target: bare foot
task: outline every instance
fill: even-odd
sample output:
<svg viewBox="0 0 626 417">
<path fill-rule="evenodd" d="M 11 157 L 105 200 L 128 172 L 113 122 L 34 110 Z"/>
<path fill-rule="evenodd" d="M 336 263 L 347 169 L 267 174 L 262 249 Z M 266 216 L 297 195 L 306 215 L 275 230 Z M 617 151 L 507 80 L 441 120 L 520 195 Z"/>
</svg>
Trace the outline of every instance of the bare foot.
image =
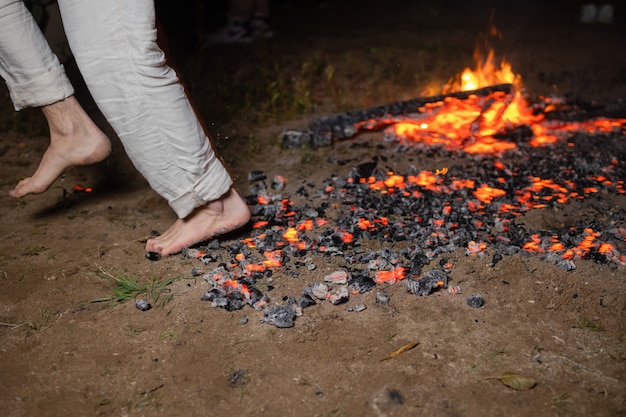
<svg viewBox="0 0 626 417">
<path fill-rule="evenodd" d="M 163 234 L 153 239 L 149 239 L 146 244 L 146 251 L 160 253 L 161 257 L 179 253 L 183 248 L 236 229 L 247 223 L 250 218 L 250 211 L 246 203 L 232 187 L 228 192 L 218 199 L 210 202 L 194 211 L 184 219 L 179 219 Z"/>
<path fill-rule="evenodd" d="M 18 198 L 31 193 L 36 194 L 45 192 L 57 178 L 70 168 L 74 166 L 92 164 L 103 160 L 110 154 L 111 144 L 108 138 L 95 124 L 85 112 L 76 99 L 73 96 L 42 108 L 50 129 L 50 145 L 44 154 L 38 168 L 33 176 L 22 180 L 9 193 L 10 197 Z"/>
</svg>

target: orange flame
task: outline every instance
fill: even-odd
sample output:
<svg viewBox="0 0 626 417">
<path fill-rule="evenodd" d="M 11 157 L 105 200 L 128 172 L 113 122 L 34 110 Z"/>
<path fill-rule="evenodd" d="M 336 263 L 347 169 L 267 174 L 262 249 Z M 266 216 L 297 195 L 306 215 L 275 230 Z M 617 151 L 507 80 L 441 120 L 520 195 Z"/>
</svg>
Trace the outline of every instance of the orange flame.
<svg viewBox="0 0 626 417">
<path fill-rule="evenodd" d="M 477 61 L 476 69 L 465 68 L 459 78 L 458 76 L 458 81 L 450 83 L 444 88 L 444 92 L 461 91 L 470 91 L 487 86 L 498 84 L 512 84 L 521 82 L 521 77 L 517 76 L 512 70 L 512 65 L 505 60 L 502 60 L 499 66 L 495 63 L 494 51 L 490 50 L 486 58 L 481 63 L 480 58 L 475 52 L 475 57 Z"/>
</svg>

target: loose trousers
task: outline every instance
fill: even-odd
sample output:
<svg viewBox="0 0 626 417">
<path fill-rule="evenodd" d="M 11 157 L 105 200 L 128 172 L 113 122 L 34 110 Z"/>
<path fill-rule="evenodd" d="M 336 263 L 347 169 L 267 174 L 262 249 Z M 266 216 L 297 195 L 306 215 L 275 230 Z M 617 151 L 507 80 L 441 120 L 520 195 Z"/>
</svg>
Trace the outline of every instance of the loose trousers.
<svg viewBox="0 0 626 417">
<path fill-rule="evenodd" d="M 79 69 L 95 102 L 120 139 L 130 159 L 156 192 L 165 198 L 179 217 L 184 218 L 196 208 L 223 195 L 232 186 L 232 180 L 224 166 L 214 153 L 211 144 L 198 119 L 174 70 L 167 65 L 164 54 L 156 42 L 155 14 L 153 0 L 58 0 L 67 39 Z M 59 61 L 50 48 L 33 19 L 21 0 L 0 0 L 0 76 L 5 79 L 15 109 L 48 105 L 71 96 L 74 91 Z"/>
</svg>

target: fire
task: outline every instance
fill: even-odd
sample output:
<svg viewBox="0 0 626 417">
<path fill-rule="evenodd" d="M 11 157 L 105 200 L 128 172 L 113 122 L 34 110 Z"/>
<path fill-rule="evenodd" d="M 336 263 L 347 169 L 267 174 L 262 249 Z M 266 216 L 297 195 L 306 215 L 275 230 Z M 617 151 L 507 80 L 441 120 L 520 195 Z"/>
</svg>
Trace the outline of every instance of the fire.
<svg viewBox="0 0 626 417">
<path fill-rule="evenodd" d="M 512 65 L 505 60 L 502 60 L 499 66 L 495 63 L 494 51 L 490 50 L 486 58 L 482 61 L 479 53 L 475 51 L 475 58 L 477 62 L 476 70 L 466 67 L 459 77 L 457 82 L 453 81 L 444 88 L 444 92 L 463 91 L 469 91 L 488 86 L 498 84 L 508 84 L 521 83 L 521 77 L 517 76 L 512 70 Z"/>
<path fill-rule="evenodd" d="M 492 46 L 493 41 L 502 40 L 502 34 L 493 22 L 493 16 L 486 33 L 481 34 L 473 54 L 473 58 L 475 63 L 475 70 L 467 67 L 458 75 L 449 80 L 442 92 L 449 93 L 457 91 L 472 91 L 484 87 L 500 84 L 514 84 L 521 87 L 521 76 L 513 72 L 511 64 L 504 59 L 497 63 L 494 51 Z"/>
<path fill-rule="evenodd" d="M 289 254 L 299 257 L 309 250 L 332 256 L 346 252 L 344 259 L 351 263 L 360 262 L 361 255 L 347 253 L 350 247 L 358 248 L 360 238 L 399 242 L 412 239 L 419 251 L 403 253 L 407 260 L 422 259 L 432 260 L 440 254 L 465 249 L 466 256 L 484 257 L 497 244 L 514 244 L 516 250 L 537 254 L 571 271 L 575 259 L 610 260 L 626 266 L 626 255 L 619 252 L 626 241 L 626 228 L 613 226 L 610 232 L 599 232 L 586 225 L 551 232 L 524 230 L 515 223 L 515 218 L 529 211 L 583 199 L 588 195 L 608 191 L 626 195 L 626 181 L 616 178 L 623 168 L 623 161 L 604 159 L 600 172 L 580 171 L 565 158 L 550 171 L 539 174 L 514 162 L 523 152 L 505 161 L 493 158 L 518 147 L 548 147 L 569 138 L 572 132 L 600 133 L 625 132 L 626 119 L 613 120 L 599 119 L 582 122 L 554 121 L 549 112 L 560 110 L 558 101 L 544 98 L 531 105 L 522 93 L 520 76 L 514 73 L 509 62 L 495 63 L 495 55 L 491 49 L 484 59 L 477 59 L 476 70 L 465 69 L 444 91 L 462 93 L 436 97 L 415 109 L 418 114 L 414 120 L 372 119 L 356 123 L 355 128 L 371 129 L 388 126 L 387 134 L 404 141 L 487 157 L 476 157 L 480 170 L 454 163 L 449 167 L 413 170 L 409 176 L 377 169 L 366 176 L 355 176 L 344 181 L 333 178 L 324 183 L 320 191 L 324 200 L 337 199 L 323 204 L 343 216 L 338 226 L 328 227 L 323 210 L 303 211 L 288 199 L 264 190 L 257 195 L 257 204 L 269 206 L 264 218 L 253 223 L 254 237 L 242 239 L 243 248 L 223 270 L 210 276 L 217 287 L 222 286 L 227 292 L 242 293 L 248 300 L 257 290 L 232 277 L 255 277 L 281 267 L 290 260 Z M 417 276 L 400 264 L 406 260 L 395 256 L 371 258 L 366 254 L 361 257 L 375 264 L 367 272 L 376 271 L 373 281 L 377 284 L 394 284 L 405 279 L 410 283 Z M 355 193 L 365 193 L 368 188 L 398 204 L 380 209 L 374 198 L 361 207 Z M 471 178 L 476 171 L 488 173 L 485 179 Z M 443 269 L 451 269 L 454 264 L 441 262 Z M 286 178 L 275 176 L 276 182 L 286 182 Z M 447 281 L 436 281 L 437 286 L 447 285 Z M 198 251 L 197 258 L 203 258 L 206 253 Z M 314 238 L 319 228 L 324 229 Z"/>
<path fill-rule="evenodd" d="M 442 94 L 449 95 L 439 101 L 427 103 L 418 109 L 419 115 L 413 120 L 403 120 L 389 123 L 388 134 L 397 139 L 427 145 L 440 146 L 448 150 L 462 150 L 469 154 L 499 155 L 517 148 L 515 143 L 498 139 L 499 134 L 503 135 L 520 126 L 527 126 L 532 134 L 529 144 L 535 147 L 548 146 L 562 140 L 567 132 L 579 131 L 583 130 L 589 133 L 603 132 L 605 133 L 624 128 L 626 121 L 602 119 L 575 123 L 552 122 L 546 119 L 546 112 L 557 110 L 558 106 L 554 99 L 544 98 L 539 107 L 543 106 L 543 111 L 538 112 L 528 101 L 522 92 L 523 88 L 520 75 L 514 72 L 510 63 L 504 58 L 498 64 L 494 52 L 490 44 L 490 38 L 501 37 L 500 32 L 492 25 L 489 33 L 474 51 L 475 69 L 468 67 L 451 79 L 442 90 Z M 471 93 L 479 89 L 491 88 L 504 85 L 511 86 L 510 91 L 494 91 L 483 97 Z M 469 97 L 459 98 L 453 94 L 461 92 L 470 92 Z M 373 127 L 381 123 L 373 120 L 368 122 L 368 126 Z"/>
</svg>

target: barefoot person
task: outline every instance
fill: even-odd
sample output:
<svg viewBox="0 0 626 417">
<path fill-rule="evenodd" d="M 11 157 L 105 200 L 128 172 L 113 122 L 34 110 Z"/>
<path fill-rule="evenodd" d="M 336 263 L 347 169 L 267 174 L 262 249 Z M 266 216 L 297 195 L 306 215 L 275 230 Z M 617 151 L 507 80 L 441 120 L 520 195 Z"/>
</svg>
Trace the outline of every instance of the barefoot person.
<svg viewBox="0 0 626 417">
<path fill-rule="evenodd" d="M 165 198 L 179 218 L 165 233 L 147 242 L 146 250 L 166 256 L 180 252 L 183 248 L 242 226 L 249 220 L 250 212 L 245 202 L 234 189 L 228 172 L 213 151 L 210 141 L 196 116 L 174 71 L 166 64 L 164 55 L 157 43 L 153 0 L 112 1 L 85 0 L 58 0 L 60 10 L 69 44 L 82 75 L 96 103 L 120 139 L 130 159 L 156 192 Z M 44 192 L 69 167 L 99 162 L 110 153 L 111 143 L 86 114 L 73 95 L 74 91 L 59 61 L 53 53 L 21 0 L 0 0 L 0 74 L 5 80 L 16 111 L 28 107 L 41 107 L 50 128 L 50 145 L 34 175 L 19 182 L 9 195 L 15 197 Z"/>
</svg>

